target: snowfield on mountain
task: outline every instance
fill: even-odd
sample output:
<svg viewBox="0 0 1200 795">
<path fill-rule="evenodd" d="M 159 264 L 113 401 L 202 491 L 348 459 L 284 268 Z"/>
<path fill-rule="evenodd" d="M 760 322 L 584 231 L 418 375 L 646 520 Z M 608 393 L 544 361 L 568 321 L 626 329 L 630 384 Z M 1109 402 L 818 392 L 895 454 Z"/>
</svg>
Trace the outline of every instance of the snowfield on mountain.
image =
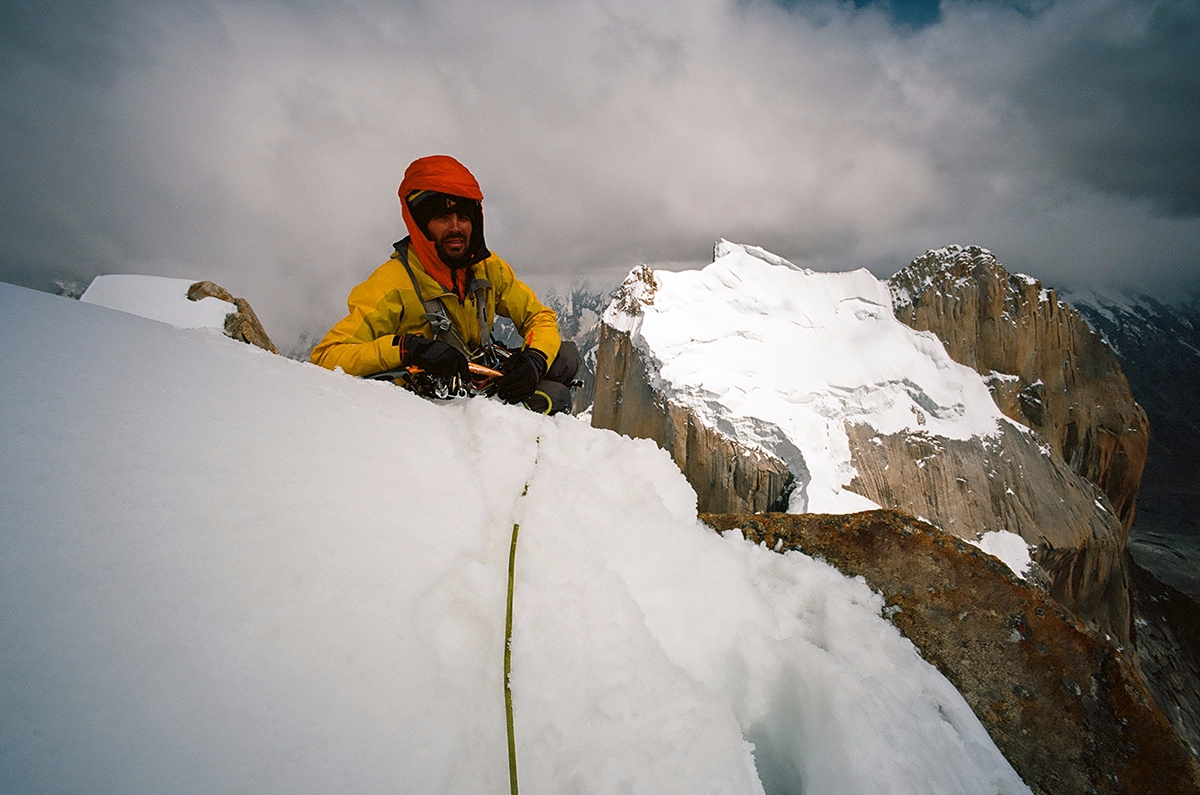
<svg viewBox="0 0 1200 795">
<path fill-rule="evenodd" d="M 654 398 L 651 407 L 621 393 L 628 385 L 597 394 L 599 425 L 652 437 L 662 401 L 681 406 L 701 425 L 784 462 L 793 479 L 791 494 L 783 493 L 788 512 L 842 514 L 878 508 L 865 484 L 854 484 L 862 465 L 886 469 L 900 463 L 884 438 L 895 435 L 934 448 L 953 441 L 969 441 L 973 451 L 1001 447 L 1002 432 L 1030 433 L 1002 414 L 980 374 L 952 359 L 934 333 L 916 331 L 895 318 L 889 286 L 864 269 L 842 273 L 822 273 L 799 267 L 763 249 L 722 240 L 715 245 L 713 262 L 702 269 L 675 272 L 638 267 L 626 278 L 603 317 L 609 338 L 626 338 L 641 357 Z M 1017 574 L 1027 573 L 1031 563 L 1029 547 L 1017 533 L 965 521 L 966 533 L 948 521 L 939 525 L 998 556 Z M 638 365 L 626 370 L 598 372 L 598 378 L 607 385 L 639 381 Z M 682 448 L 691 442 L 674 429 L 664 435 Z M 950 517 L 930 517 L 900 500 L 898 504 L 936 524 Z M 935 486 L 912 477 L 908 484 L 934 491 Z M 863 438 L 855 449 L 849 432 L 853 427 Z M 698 466 L 696 477 L 710 479 L 704 464 Z M 990 515 L 992 503 L 985 497 L 980 500 Z M 982 482 L 973 485 L 985 496 L 988 490 Z M 597 368 L 617 366 L 603 360 Z"/>
<path fill-rule="evenodd" d="M 864 421 L 880 433 L 921 432 L 952 439 L 992 436 L 1004 419 L 978 373 L 952 360 L 934 335 L 914 331 L 894 319 L 888 286 L 866 270 L 841 273 L 820 273 L 798 267 L 769 252 L 720 240 L 712 264 L 700 270 L 653 272 L 654 288 L 633 274 L 620 289 L 629 299 L 614 301 L 603 318 L 608 325 L 627 332 L 652 363 L 664 395 L 689 407 L 710 426 L 782 458 L 801 482 L 791 496 L 789 512 L 843 513 L 880 507 L 869 499 L 844 489 L 854 475 L 845 423 Z"/>
<path fill-rule="evenodd" d="M 509 792 L 502 664 L 509 546 L 518 524 L 511 680 L 520 789 L 525 793 L 1027 793 L 956 690 L 881 616 L 884 601 L 864 584 L 796 551 L 782 555 L 698 523 L 695 495 L 664 451 L 566 417 L 547 418 L 482 398 L 433 404 L 388 384 L 359 380 L 233 342 L 213 329 L 184 329 L 94 305 L 0 284 L 0 430 L 5 446 L 0 493 L 0 790 L 11 792 L 452 792 Z M 887 311 L 861 302 L 842 305 L 852 312 Z"/>
</svg>

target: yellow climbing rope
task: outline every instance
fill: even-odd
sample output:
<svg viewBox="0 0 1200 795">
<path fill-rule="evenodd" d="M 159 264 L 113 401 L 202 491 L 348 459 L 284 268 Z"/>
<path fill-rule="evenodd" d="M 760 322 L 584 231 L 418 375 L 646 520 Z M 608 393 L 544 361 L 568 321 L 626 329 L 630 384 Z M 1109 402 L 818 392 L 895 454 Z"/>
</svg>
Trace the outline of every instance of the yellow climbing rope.
<svg viewBox="0 0 1200 795">
<path fill-rule="evenodd" d="M 519 523 L 515 521 L 513 525 L 508 566 L 508 578 L 504 654 L 504 687 L 509 765 L 510 787 L 511 795 L 518 795 L 518 786 L 513 703 L 511 685 L 511 651 L 516 553 L 519 529 Z M 534 463 L 535 469 L 540 457 L 540 435 L 536 440 L 537 450 Z M 525 497 L 529 490 L 529 481 L 526 481 L 520 497 Z"/>
<path fill-rule="evenodd" d="M 510 789 L 512 795 L 518 795 L 517 772 L 512 694 L 510 678 L 511 674 L 511 648 L 515 559 L 519 527 L 519 523 L 513 524 L 508 570 L 508 584 L 504 657 L 504 684 L 509 762 Z M 522 495 L 528 492 L 528 485 Z"/>
</svg>

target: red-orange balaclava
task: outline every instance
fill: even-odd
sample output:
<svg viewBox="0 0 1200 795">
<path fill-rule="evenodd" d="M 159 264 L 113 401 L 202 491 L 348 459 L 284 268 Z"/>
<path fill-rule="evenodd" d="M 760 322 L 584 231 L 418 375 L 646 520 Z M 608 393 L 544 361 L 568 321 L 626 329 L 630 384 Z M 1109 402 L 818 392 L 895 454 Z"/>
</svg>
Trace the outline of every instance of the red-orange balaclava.
<svg viewBox="0 0 1200 795">
<path fill-rule="evenodd" d="M 477 181 L 467 168 L 454 158 L 446 155 L 433 155 L 415 160 L 408 166 L 398 191 L 404 221 L 411 240 L 410 244 L 415 250 L 426 272 L 446 288 L 460 296 L 464 296 L 468 268 L 451 269 L 440 258 L 433 243 L 414 219 L 406 198 L 418 191 L 434 191 L 482 202 L 483 196 Z M 483 244 L 482 213 L 481 207 L 467 250 L 473 254 L 468 261 L 472 264 L 490 255 Z"/>
</svg>

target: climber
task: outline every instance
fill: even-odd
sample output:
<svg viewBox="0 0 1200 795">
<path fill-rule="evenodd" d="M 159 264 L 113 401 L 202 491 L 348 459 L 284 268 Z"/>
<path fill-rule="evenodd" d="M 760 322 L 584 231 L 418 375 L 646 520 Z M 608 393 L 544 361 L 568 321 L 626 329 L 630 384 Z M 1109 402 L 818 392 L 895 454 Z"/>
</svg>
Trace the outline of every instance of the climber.
<svg viewBox="0 0 1200 795">
<path fill-rule="evenodd" d="M 483 232 L 482 193 L 473 175 L 453 157 L 437 155 L 414 160 L 406 171 L 398 192 L 408 236 L 396 243 L 391 258 L 351 291 L 348 301 L 349 314 L 336 324 L 313 350 L 310 358 L 318 365 L 364 377 L 397 371 L 400 383 L 412 384 L 405 370 L 468 383 L 470 366 L 485 365 L 501 373 L 483 388 L 486 393 L 546 414 L 570 410 L 570 385 L 580 363 L 575 343 L 561 340 L 554 311 L 542 304 L 529 287 L 515 277 L 512 267 L 485 247 Z M 512 352 L 492 344 L 491 327 L 497 313 L 512 320 L 524 343 Z"/>
</svg>

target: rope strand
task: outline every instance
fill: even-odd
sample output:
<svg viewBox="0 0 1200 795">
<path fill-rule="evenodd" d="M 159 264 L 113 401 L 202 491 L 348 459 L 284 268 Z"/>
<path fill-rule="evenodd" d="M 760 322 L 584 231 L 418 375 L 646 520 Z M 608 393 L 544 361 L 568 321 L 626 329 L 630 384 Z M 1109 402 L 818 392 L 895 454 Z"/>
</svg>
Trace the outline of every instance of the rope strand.
<svg viewBox="0 0 1200 795">
<path fill-rule="evenodd" d="M 516 554 L 519 529 L 519 522 L 514 522 L 513 527 L 508 566 L 508 578 L 504 654 L 504 687 L 509 766 L 510 788 L 511 795 L 518 795 L 518 784 L 513 703 L 511 685 L 511 652 Z M 525 484 L 519 499 L 527 496 L 533 475 L 532 470 L 529 479 Z M 536 468 L 540 455 L 540 435 L 536 439 L 537 450 L 533 467 Z"/>
<path fill-rule="evenodd" d="M 511 795 L 518 795 L 516 751 L 511 682 L 511 647 L 515 559 L 519 527 L 519 523 L 513 524 L 508 571 L 508 584 L 504 658 L 504 682 L 510 781 Z M 528 485 L 522 495 L 527 493 Z"/>
</svg>

